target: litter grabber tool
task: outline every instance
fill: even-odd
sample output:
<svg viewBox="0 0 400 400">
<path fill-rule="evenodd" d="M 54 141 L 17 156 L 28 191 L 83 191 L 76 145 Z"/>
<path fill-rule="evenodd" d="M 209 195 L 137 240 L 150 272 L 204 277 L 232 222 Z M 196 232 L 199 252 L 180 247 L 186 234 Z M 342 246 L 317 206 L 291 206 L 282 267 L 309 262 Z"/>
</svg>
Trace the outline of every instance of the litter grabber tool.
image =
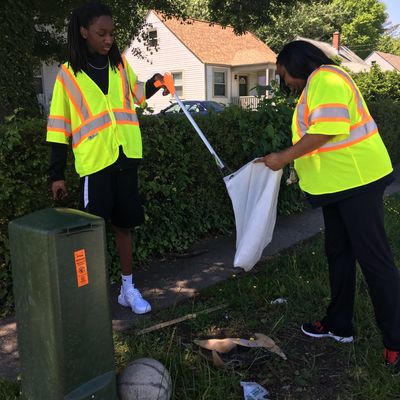
<svg viewBox="0 0 400 400">
<path fill-rule="evenodd" d="M 164 85 L 168 90 L 175 98 L 182 110 L 185 114 L 209 151 L 214 158 L 218 167 L 219 167 L 224 176 L 233 172 L 224 164 L 215 151 L 197 124 L 194 120 L 192 116 L 187 110 L 179 97 L 176 93 L 172 73 L 166 72 L 163 77 L 163 84 L 158 80 L 153 84 L 157 87 Z"/>
<path fill-rule="evenodd" d="M 175 98 L 179 105 L 214 158 L 222 174 L 234 211 L 236 227 L 236 251 L 234 259 L 234 266 L 243 268 L 247 272 L 261 259 L 263 251 L 272 239 L 273 231 L 275 226 L 277 210 L 277 204 L 282 170 L 273 171 L 262 164 L 251 161 L 235 172 L 231 172 L 218 156 L 194 120 L 192 116 L 186 109 L 175 90 L 173 78 L 171 73 L 164 73 L 163 82 L 157 81 L 153 84 L 157 87 L 165 86 Z"/>
</svg>

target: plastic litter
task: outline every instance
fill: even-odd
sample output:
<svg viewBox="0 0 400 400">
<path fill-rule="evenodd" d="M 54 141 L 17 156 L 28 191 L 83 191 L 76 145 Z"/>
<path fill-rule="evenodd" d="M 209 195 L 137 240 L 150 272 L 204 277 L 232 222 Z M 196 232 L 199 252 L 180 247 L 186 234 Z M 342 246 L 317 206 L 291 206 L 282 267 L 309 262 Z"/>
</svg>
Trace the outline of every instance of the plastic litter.
<svg viewBox="0 0 400 400">
<path fill-rule="evenodd" d="M 276 299 L 271 301 L 270 304 L 274 305 L 279 304 L 283 304 L 287 303 L 287 299 L 283 298 L 278 298 Z"/>
<path fill-rule="evenodd" d="M 255 264 L 259 261 L 265 248 L 271 242 L 276 221 L 278 195 L 279 193 L 282 170 L 274 171 L 268 168 L 262 163 L 254 163 L 254 159 L 242 167 L 233 174 L 224 178 L 228 193 L 230 197 L 234 211 L 236 227 L 236 251 L 234 259 L 234 267 L 240 267 L 247 271 L 253 268 Z"/>
<path fill-rule="evenodd" d="M 255 382 L 249 382 L 241 381 L 240 384 L 243 389 L 244 399 L 245 400 L 267 400 L 269 399 L 265 396 L 269 396 L 269 392 L 262 386 Z"/>
<path fill-rule="evenodd" d="M 218 156 L 199 127 L 194 120 L 191 114 L 187 111 L 175 90 L 172 73 L 165 73 L 163 77 L 163 83 L 156 81 L 155 86 L 165 85 L 176 100 L 184 113 L 213 157 L 222 174 L 234 209 L 237 236 L 236 243 L 236 253 L 234 259 L 234 266 L 243 268 L 247 272 L 260 260 L 263 250 L 271 241 L 276 219 L 278 193 L 279 193 L 282 170 L 272 171 L 262 163 L 255 164 L 252 160 L 233 174 Z"/>
</svg>

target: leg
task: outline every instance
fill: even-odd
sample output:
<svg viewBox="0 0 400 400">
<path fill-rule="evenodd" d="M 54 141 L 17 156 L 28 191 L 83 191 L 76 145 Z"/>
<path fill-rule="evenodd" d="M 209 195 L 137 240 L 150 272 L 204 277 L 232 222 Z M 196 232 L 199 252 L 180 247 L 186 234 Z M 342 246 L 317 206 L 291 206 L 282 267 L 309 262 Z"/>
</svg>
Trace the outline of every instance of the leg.
<svg viewBox="0 0 400 400">
<path fill-rule="evenodd" d="M 116 244 L 120 260 L 120 264 L 123 282 L 118 300 L 119 304 L 131 307 L 132 311 L 138 314 L 142 314 L 151 311 L 151 307 L 149 303 L 143 299 L 138 289 L 132 283 L 132 268 L 133 260 L 132 237 L 131 228 L 143 222 L 143 211 L 139 200 L 137 180 L 137 172 L 136 168 L 130 168 L 125 170 L 115 172 L 113 179 L 114 206 L 112 216 L 112 223 L 116 238 Z"/>
<path fill-rule="evenodd" d="M 121 270 L 122 275 L 132 275 L 132 235 L 130 229 L 122 228 L 112 225 L 113 229 L 115 233 L 115 238 L 117 250 L 119 255 Z"/>
<path fill-rule="evenodd" d="M 144 220 L 143 209 L 139 200 L 137 172 L 137 168 L 131 168 L 124 170 L 115 172 L 113 176 L 113 194 L 114 196 L 113 201 L 114 205 L 112 213 L 112 223 L 116 236 L 116 243 L 120 259 L 121 271 L 123 275 L 127 275 L 132 274 L 132 263 L 133 259 L 132 255 L 133 251 L 132 246 L 132 236 L 131 229 L 136 226 L 140 225 Z"/>
<path fill-rule="evenodd" d="M 331 300 L 327 310 L 327 314 L 322 323 L 328 330 L 333 332 L 338 335 L 347 337 L 352 335 L 352 322 L 355 291 L 356 265 L 356 260 L 346 228 L 345 224 L 339 212 L 338 204 L 336 203 L 331 205 L 323 207 L 323 212 L 325 227 L 325 248 L 329 269 L 329 275 L 331 295 Z"/>
<path fill-rule="evenodd" d="M 385 347 L 392 350 L 400 351 L 400 277 L 399 272 L 394 263 L 393 256 L 387 238 L 384 226 L 383 189 L 365 193 L 365 194 L 344 200 L 339 205 L 341 214 L 346 224 L 347 228 L 355 254 L 366 280 L 373 305 L 378 326 L 381 330 Z"/>
</svg>

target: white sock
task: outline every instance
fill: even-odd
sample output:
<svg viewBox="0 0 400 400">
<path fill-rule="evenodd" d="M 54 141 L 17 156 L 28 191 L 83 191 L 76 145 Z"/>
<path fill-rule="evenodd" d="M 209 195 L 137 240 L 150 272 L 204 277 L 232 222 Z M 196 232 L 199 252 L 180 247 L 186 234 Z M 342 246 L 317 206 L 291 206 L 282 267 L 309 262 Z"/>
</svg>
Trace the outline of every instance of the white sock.
<svg viewBox="0 0 400 400">
<path fill-rule="evenodd" d="M 123 275 L 121 274 L 122 281 L 122 285 L 124 290 L 128 289 L 132 287 L 132 274 L 128 275 Z"/>
</svg>

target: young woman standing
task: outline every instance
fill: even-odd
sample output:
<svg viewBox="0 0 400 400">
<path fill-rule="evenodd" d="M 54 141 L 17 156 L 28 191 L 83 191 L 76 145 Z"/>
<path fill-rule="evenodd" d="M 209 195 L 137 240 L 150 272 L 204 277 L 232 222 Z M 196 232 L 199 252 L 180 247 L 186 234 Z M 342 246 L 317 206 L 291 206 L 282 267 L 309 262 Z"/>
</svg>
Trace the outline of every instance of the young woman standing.
<svg viewBox="0 0 400 400">
<path fill-rule="evenodd" d="M 114 39 L 115 30 L 111 12 L 107 6 L 99 3 L 88 3 L 73 11 L 70 20 L 68 30 L 68 61 L 61 66 L 55 83 L 47 129 L 47 141 L 51 143 L 51 151 L 50 174 L 53 197 L 59 200 L 67 195 L 64 173 L 67 155 L 67 145 L 71 142 L 75 160 L 75 168 L 80 177 L 80 209 L 110 221 L 113 229 L 120 261 L 122 284 L 118 300 L 119 304 L 129 307 L 138 315 L 151 311 L 151 305 L 144 299 L 132 281 L 132 228 L 142 223 L 144 219 L 143 210 L 139 199 L 137 170 L 142 154 L 142 144 L 139 124 L 135 109 L 135 104 L 140 106 L 159 89 L 154 86 L 155 80 L 162 80 L 162 76 L 158 73 L 145 83 L 139 82 L 135 74 L 127 62 L 121 55 Z"/>
</svg>

